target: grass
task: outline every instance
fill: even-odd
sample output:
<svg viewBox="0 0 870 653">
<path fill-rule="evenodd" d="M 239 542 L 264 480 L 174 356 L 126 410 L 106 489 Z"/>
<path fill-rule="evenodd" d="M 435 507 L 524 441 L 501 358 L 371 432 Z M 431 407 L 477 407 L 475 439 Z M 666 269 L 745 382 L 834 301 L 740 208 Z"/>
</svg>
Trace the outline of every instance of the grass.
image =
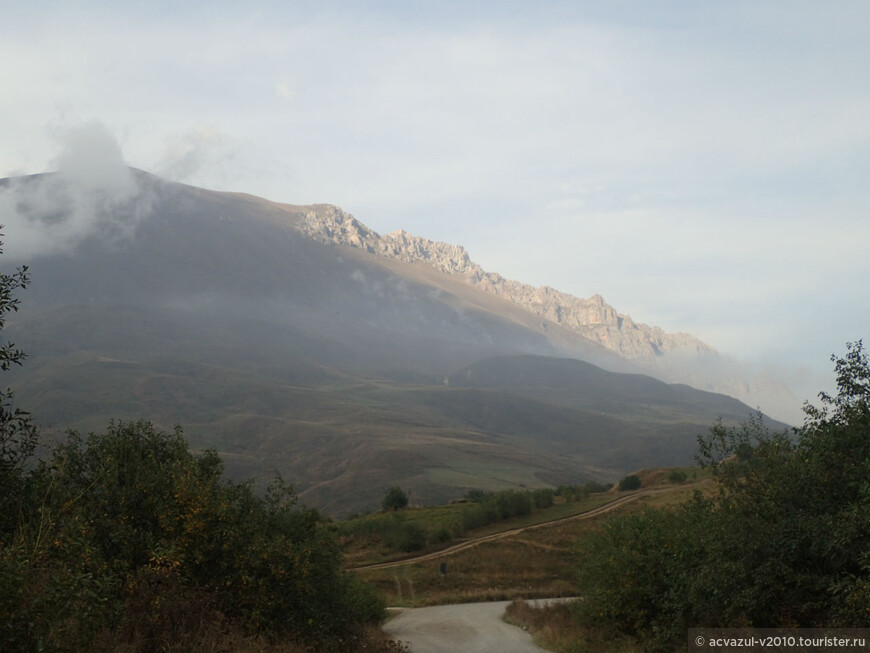
<svg viewBox="0 0 870 653">
<path fill-rule="evenodd" d="M 491 463 L 484 461 L 459 461 L 447 463 L 446 467 L 428 469 L 426 477 L 435 484 L 451 487 L 460 488 L 474 487 L 488 492 L 492 492 L 520 487 L 537 488 L 549 486 L 537 477 L 533 468 L 517 465 L 508 465 Z"/>
<path fill-rule="evenodd" d="M 359 569 L 355 572 L 363 579 L 375 585 L 389 605 L 418 606 L 479 601 L 572 596 L 576 591 L 574 580 L 578 565 L 582 564 L 584 540 L 592 533 L 602 528 L 611 515 L 605 513 L 588 519 L 570 520 L 544 525 L 429 560 L 415 561 L 396 567 L 373 569 Z M 581 502 L 557 505 L 522 519 L 509 520 L 467 533 L 464 540 L 540 523 L 546 517 L 567 516 L 566 512 L 576 514 L 604 504 L 628 493 L 607 492 L 591 496 Z M 661 492 L 644 494 L 637 500 L 615 509 L 619 512 L 640 510 L 645 507 L 675 505 L 690 497 L 695 490 L 707 488 L 711 483 L 702 479 L 695 484 L 675 485 L 663 481 L 657 487 Z M 441 563 L 446 563 L 446 576 L 441 573 Z M 435 515 L 438 509 L 429 509 L 428 515 Z M 456 506 L 447 506 L 444 511 L 455 510 Z M 369 558 L 374 557 L 374 552 L 368 551 Z M 365 559 L 366 555 L 359 555 L 357 560 Z"/>
<path fill-rule="evenodd" d="M 437 533 L 442 530 L 453 531 L 461 525 L 461 514 L 472 504 L 452 504 L 447 506 L 414 508 L 405 510 L 398 514 L 390 513 L 376 513 L 341 522 L 338 526 L 339 533 L 343 533 L 346 564 L 351 567 L 394 561 L 440 550 L 456 544 L 502 532 L 544 523 L 580 514 L 611 502 L 619 496 L 613 493 L 597 493 L 573 502 L 559 502 L 548 508 L 535 510 L 530 514 L 501 521 L 467 531 L 460 537 L 452 538 L 448 541 L 432 544 L 413 554 L 399 552 L 386 548 L 383 535 L 391 520 L 400 519 L 408 523 L 415 523 L 429 533 Z"/>
<path fill-rule="evenodd" d="M 508 606 L 504 618 L 506 622 L 523 628 L 531 634 L 536 644 L 555 653 L 640 653 L 643 649 L 638 642 L 618 634 L 592 631 L 582 626 L 573 615 L 571 603 L 558 603 L 540 607 L 534 607 L 522 600 L 516 600 Z"/>
<path fill-rule="evenodd" d="M 264 346 L 247 353 L 246 331 L 229 317 L 200 334 L 185 313 L 149 310 L 146 321 L 139 310 L 103 307 L 26 312 L 17 334 L 35 356 L 13 377 L 17 400 L 36 415 L 47 432 L 61 436 L 67 427 L 85 431 L 103 429 L 111 418 L 147 418 L 167 430 L 180 423 L 194 448 L 215 447 L 226 460 L 228 477 L 269 481 L 275 468 L 295 484 L 301 500 L 336 518 L 377 507 L 385 489 L 392 484 L 412 491 L 412 502 L 436 505 L 458 497 L 470 489 L 496 490 L 575 483 L 592 478 L 615 479 L 633 467 L 661 465 L 666 460 L 690 459 L 695 436 L 709 428 L 705 409 L 687 416 L 682 399 L 640 424 L 632 416 L 648 404 L 625 403 L 619 415 L 603 414 L 546 395 L 535 398 L 495 389 L 448 387 L 418 378 L 389 380 L 373 372 L 343 370 L 313 363 L 320 351 L 298 344 L 308 342 L 297 332 L 292 342 L 269 332 L 266 342 L 281 344 L 265 355 Z M 64 339 L 55 338 L 57 325 L 63 325 Z"/>
</svg>

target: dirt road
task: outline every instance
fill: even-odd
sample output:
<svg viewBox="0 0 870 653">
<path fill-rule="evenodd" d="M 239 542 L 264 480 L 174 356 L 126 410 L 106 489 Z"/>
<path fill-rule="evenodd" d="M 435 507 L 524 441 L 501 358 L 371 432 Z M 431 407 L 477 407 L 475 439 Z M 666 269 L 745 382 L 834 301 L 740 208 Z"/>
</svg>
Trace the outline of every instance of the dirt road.
<svg viewBox="0 0 870 653">
<path fill-rule="evenodd" d="M 562 522 L 589 519 L 611 511 L 649 494 L 660 492 L 660 490 L 646 490 L 621 497 L 600 507 L 574 515 L 510 530 L 503 531 L 490 535 L 476 538 L 430 553 L 390 562 L 362 565 L 350 568 L 351 571 L 381 569 L 401 566 L 446 556 L 471 547 L 487 542 L 516 535 L 528 530 L 554 525 Z"/>
<path fill-rule="evenodd" d="M 505 623 L 502 618 L 509 601 L 450 605 L 402 610 L 400 614 L 386 623 L 382 628 L 390 637 L 409 644 L 413 653 L 547 653 L 534 644 L 529 634 L 517 627 Z"/>
</svg>

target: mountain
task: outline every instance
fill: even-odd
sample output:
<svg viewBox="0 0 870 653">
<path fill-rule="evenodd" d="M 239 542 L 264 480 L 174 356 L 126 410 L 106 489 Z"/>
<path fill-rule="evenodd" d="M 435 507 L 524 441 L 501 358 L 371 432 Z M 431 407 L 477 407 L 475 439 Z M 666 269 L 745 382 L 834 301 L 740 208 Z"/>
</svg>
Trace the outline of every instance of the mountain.
<svg viewBox="0 0 870 653">
<path fill-rule="evenodd" d="M 688 334 L 668 334 L 659 328 L 633 322 L 629 316 L 620 314 L 599 295 L 581 299 L 546 286 L 538 288 L 504 278 L 499 274 L 487 272 L 471 260 L 463 247 L 413 236 L 402 230 L 380 236 L 337 208 L 326 205 L 307 212 L 301 229 L 319 242 L 352 246 L 374 254 L 411 263 L 421 262 L 448 274 L 459 276 L 467 283 L 519 306 L 552 324 L 564 326 L 628 359 L 650 361 L 669 351 L 682 350 L 698 355 L 715 353 L 712 348 Z"/>
<path fill-rule="evenodd" d="M 397 233 L 381 237 L 335 206 L 289 206 L 242 194 L 216 192 L 168 182 L 126 167 L 106 185 L 49 174 L 0 181 L 0 220 L 7 225 L 5 267 L 27 262 L 33 275 L 19 311 L 7 324 L 7 335 L 32 356 L 10 379 L 18 404 L 31 410 L 51 435 L 67 429 L 102 429 L 110 419 L 149 419 L 167 429 L 179 423 L 194 446 L 218 448 L 232 475 L 266 477 L 275 469 L 296 486 L 303 500 L 336 515 L 374 507 L 387 487 L 398 484 L 412 491 L 412 502 L 442 502 L 473 488 L 530 487 L 616 477 L 639 467 L 691 462 L 696 438 L 716 419 L 743 420 L 751 409 L 731 398 L 638 375 L 668 351 L 707 360 L 716 353 L 695 339 L 634 323 L 598 299 L 580 300 L 549 289 L 536 289 L 481 271 L 462 249 Z"/>
</svg>

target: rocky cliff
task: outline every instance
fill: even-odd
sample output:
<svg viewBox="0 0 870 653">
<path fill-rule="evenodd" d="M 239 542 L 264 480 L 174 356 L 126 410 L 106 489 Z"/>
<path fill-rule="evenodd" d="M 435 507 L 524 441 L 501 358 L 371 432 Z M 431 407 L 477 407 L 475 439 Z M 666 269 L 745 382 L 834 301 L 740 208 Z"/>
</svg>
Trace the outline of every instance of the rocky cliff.
<svg viewBox="0 0 870 653">
<path fill-rule="evenodd" d="M 584 300 L 546 286 L 536 287 L 507 279 L 496 273 L 488 272 L 472 261 L 464 247 L 417 237 L 400 230 L 382 236 L 358 221 L 351 215 L 334 206 L 322 204 L 308 208 L 298 226 L 299 230 L 318 242 L 352 246 L 380 256 L 429 265 L 443 272 L 460 277 L 473 286 L 511 302 L 550 322 L 571 329 L 628 359 L 650 362 L 667 353 L 712 354 L 715 350 L 687 333 L 665 333 L 661 328 L 635 322 L 627 315 L 619 313 L 598 294 Z"/>
</svg>

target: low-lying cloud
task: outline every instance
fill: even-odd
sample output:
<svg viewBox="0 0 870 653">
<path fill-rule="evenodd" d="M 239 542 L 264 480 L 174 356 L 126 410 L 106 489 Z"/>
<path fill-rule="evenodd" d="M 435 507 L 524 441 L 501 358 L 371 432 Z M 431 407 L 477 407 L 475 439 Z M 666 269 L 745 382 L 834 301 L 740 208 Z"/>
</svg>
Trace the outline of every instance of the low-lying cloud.
<svg viewBox="0 0 870 653">
<path fill-rule="evenodd" d="M 92 238 L 113 242 L 130 235 L 142 217 L 149 211 L 150 205 L 132 171 L 125 163 L 118 142 L 105 126 L 99 123 L 90 123 L 58 132 L 60 152 L 55 161 L 56 172 L 52 174 L 10 179 L 0 190 L 0 224 L 4 225 L 4 258 L 19 262 L 25 262 L 40 256 L 61 253 L 71 253 L 84 240 Z"/>
</svg>

